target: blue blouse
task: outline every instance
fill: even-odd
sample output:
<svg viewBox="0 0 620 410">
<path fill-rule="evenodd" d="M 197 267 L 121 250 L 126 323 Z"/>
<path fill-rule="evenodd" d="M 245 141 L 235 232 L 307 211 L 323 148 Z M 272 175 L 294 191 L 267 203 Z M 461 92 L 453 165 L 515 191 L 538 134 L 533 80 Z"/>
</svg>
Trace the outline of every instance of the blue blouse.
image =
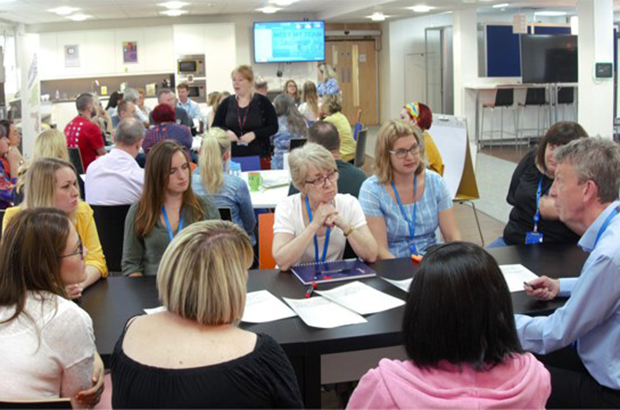
<svg viewBox="0 0 620 410">
<path fill-rule="evenodd" d="M 320 81 L 317 85 L 317 92 L 319 97 L 323 97 L 325 95 L 330 95 L 339 94 L 340 92 L 339 86 L 337 80 L 334 78 L 330 78 L 325 82 L 321 83 Z"/>
<path fill-rule="evenodd" d="M 379 183 L 376 176 L 372 176 L 363 183 L 359 195 L 359 199 L 366 217 L 383 217 L 386 223 L 388 247 L 390 252 L 396 257 L 410 257 L 410 245 L 414 244 L 419 251 L 423 252 L 430 246 L 436 243 L 435 232 L 439 226 L 438 213 L 453 207 L 452 200 L 444 181 L 440 175 L 430 170 L 425 170 L 425 187 L 422 196 L 417 202 L 417 207 L 415 225 L 415 238 L 411 239 L 407 223 L 401 211 L 397 201 L 392 198 L 388 192 L 385 185 Z M 403 205 L 409 219 L 413 214 L 414 203 Z"/>
<path fill-rule="evenodd" d="M 271 169 L 283 169 L 283 157 L 285 153 L 289 152 L 291 138 L 299 139 L 300 138 L 304 138 L 304 135 L 295 133 L 291 133 L 286 116 L 280 116 L 278 119 L 278 131 L 273 138 L 274 154 L 271 161 Z"/>
<path fill-rule="evenodd" d="M 252 245 L 256 245 L 256 240 L 254 234 L 254 230 L 256 223 L 256 219 L 248 187 L 246 183 L 241 179 L 227 173 L 222 174 L 224 181 L 218 193 L 214 195 L 209 194 L 201 182 L 200 171 L 198 166 L 192 176 L 192 188 L 197 195 L 205 196 L 213 201 L 218 208 L 231 207 L 232 221 L 246 231 L 250 237 Z"/>
</svg>

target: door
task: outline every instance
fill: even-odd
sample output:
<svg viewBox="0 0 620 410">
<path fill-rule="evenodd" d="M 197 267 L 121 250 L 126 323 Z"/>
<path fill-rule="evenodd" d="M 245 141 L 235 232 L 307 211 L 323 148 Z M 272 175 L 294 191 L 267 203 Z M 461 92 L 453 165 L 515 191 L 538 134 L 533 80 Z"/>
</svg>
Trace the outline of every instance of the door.
<svg viewBox="0 0 620 410">
<path fill-rule="evenodd" d="M 346 41 L 327 41 L 326 62 L 335 68 L 342 95 L 343 105 L 342 113 L 347 117 L 352 126 L 356 123 L 358 110 L 362 112 L 361 123 L 367 126 L 379 124 L 378 78 L 377 59 L 374 40 Z"/>
</svg>

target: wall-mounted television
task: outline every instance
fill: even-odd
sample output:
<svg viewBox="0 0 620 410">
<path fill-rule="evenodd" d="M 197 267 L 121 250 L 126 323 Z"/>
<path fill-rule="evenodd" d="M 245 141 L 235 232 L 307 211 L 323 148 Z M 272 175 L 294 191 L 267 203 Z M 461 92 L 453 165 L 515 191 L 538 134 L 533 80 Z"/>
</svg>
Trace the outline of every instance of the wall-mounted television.
<svg viewBox="0 0 620 410">
<path fill-rule="evenodd" d="M 521 35 L 521 70 L 523 83 L 572 83 L 578 81 L 578 61 L 577 36 L 571 35 Z"/>
<path fill-rule="evenodd" d="M 280 21 L 278 22 L 254 22 L 253 28 L 254 50 L 254 59 L 255 63 L 313 62 L 325 61 L 325 21 Z"/>
</svg>

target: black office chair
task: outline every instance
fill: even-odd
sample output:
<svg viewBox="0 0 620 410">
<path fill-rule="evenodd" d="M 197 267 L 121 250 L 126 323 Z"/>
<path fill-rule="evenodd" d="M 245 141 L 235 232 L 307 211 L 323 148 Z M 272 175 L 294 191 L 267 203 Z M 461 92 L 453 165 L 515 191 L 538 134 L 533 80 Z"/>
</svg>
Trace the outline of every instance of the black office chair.
<svg viewBox="0 0 620 410">
<path fill-rule="evenodd" d="M 356 149 L 354 161 L 354 165 L 359 168 L 363 167 L 365 160 L 365 154 L 367 135 L 367 129 L 362 129 L 358 134 L 356 145 Z"/>
<path fill-rule="evenodd" d="M 307 141 L 307 139 L 305 138 L 296 138 L 290 140 L 290 146 L 289 150 L 291 151 L 304 145 Z"/>
<path fill-rule="evenodd" d="M 484 133 L 485 135 L 484 127 L 485 111 L 489 108 L 491 111 L 491 130 L 486 132 L 490 135 L 489 143 L 493 144 L 493 134 L 496 133 L 493 126 L 495 110 L 499 108 L 500 116 L 500 143 L 503 138 L 504 130 L 504 109 L 512 108 L 514 103 L 514 91 L 511 87 L 510 89 L 497 89 L 494 102 L 488 103 L 482 105 L 482 115 L 480 129 L 480 134 L 478 140 L 478 150 L 484 145 Z M 514 123 L 516 127 L 516 118 L 514 118 L 515 112 L 513 111 Z"/>
<path fill-rule="evenodd" d="M 523 136 L 524 131 L 531 130 L 535 130 L 537 138 L 542 136 L 550 126 L 550 113 L 549 111 L 550 107 L 546 97 L 546 88 L 528 88 L 526 91 L 526 97 L 524 102 L 518 104 L 519 110 L 517 125 L 517 140 L 521 136 Z M 537 107 L 537 119 L 536 128 L 528 129 L 521 127 L 524 113 L 527 107 Z M 542 125 L 541 122 L 541 110 L 543 112 Z"/>
<path fill-rule="evenodd" d="M 557 105 L 562 108 L 562 121 L 566 120 L 565 108 L 569 107 L 573 110 L 570 120 L 576 121 L 577 116 L 575 100 L 575 87 L 563 87 L 559 89 L 557 95 Z"/>
<path fill-rule="evenodd" d="M 124 231 L 125 219 L 129 209 L 130 205 L 103 206 L 97 205 L 91 205 L 94 212 L 94 217 L 99 237 L 107 263 L 109 272 L 120 273 L 122 270 L 121 265 L 124 240 Z"/>
<path fill-rule="evenodd" d="M 72 163 L 76 170 L 76 175 L 80 192 L 80 197 L 83 201 L 85 198 L 85 186 L 84 181 L 81 176 L 85 174 L 85 172 L 81 155 L 79 148 L 75 147 L 71 147 L 73 148 L 68 148 L 70 162 Z"/>
<path fill-rule="evenodd" d="M 221 219 L 227 221 L 232 221 L 232 209 L 228 207 L 220 207 L 222 208 L 218 208 L 218 210 L 220 214 Z"/>
</svg>

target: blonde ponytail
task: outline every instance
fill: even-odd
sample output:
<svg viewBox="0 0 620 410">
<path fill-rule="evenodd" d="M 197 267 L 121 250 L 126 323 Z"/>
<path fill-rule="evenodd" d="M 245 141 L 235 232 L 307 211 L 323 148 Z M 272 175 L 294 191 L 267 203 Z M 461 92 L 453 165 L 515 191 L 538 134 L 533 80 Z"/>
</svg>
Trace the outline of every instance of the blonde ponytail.
<svg viewBox="0 0 620 410">
<path fill-rule="evenodd" d="M 223 167 L 222 156 L 231 149 L 231 143 L 226 132 L 220 128 L 214 128 L 210 129 L 203 137 L 199 161 L 200 173 L 201 181 L 207 192 L 212 195 L 216 194 L 220 189 L 223 183 Z"/>
</svg>

